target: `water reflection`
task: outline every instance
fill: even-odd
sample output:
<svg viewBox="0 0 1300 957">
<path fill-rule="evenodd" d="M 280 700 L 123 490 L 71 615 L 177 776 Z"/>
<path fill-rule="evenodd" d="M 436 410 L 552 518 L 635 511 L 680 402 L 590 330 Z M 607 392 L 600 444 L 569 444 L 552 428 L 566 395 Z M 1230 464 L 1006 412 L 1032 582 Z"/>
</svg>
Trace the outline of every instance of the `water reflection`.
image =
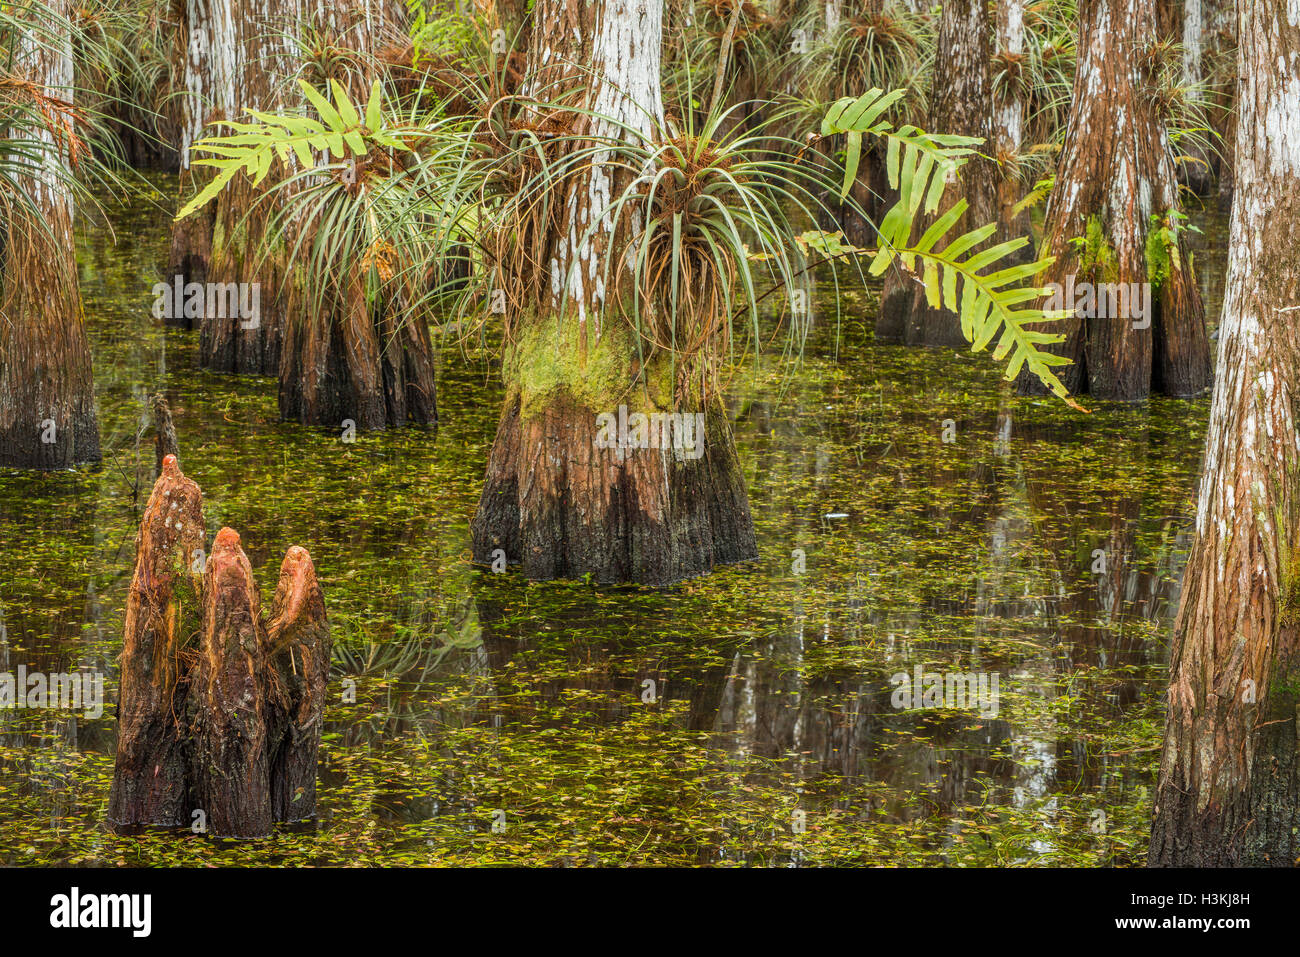
<svg viewBox="0 0 1300 957">
<path fill-rule="evenodd" d="M 1144 840 L 1145 792 L 1155 760 L 1167 633 L 1185 552 L 1206 405 L 1154 400 L 1147 409 L 1099 409 L 1084 419 L 1051 402 L 1017 399 L 984 358 L 872 344 L 871 295 L 856 287 L 835 292 L 826 276 L 809 277 L 803 371 L 788 377 L 770 362 L 736 371 L 731 399 L 763 559 L 668 592 L 526 582 L 468 567 L 468 530 L 501 395 L 484 356 L 450 347 L 442 356 L 443 429 L 439 435 L 404 429 L 344 445 L 336 435 L 278 423 L 273 382 L 224 378 L 196 370 L 194 337 L 149 319 L 149 292 L 165 261 L 167 214 L 143 201 L 116 213 L 117 247 L 95 232 L 80 252 L 108 459 L 99 471 L 57 476 L 0 475 L 0 668 L 104 669 L 112 698 L 136 523 L 153 476 L 153 453 L 142 433 L 149 395 L 164 390 L 173 409 L 186 470 L 203 487 L 209 535 L 225 523 L 239 529 L 265 592 L 288 544 L 311 548 L 334 621 L 336 655 L 321 772 L 321 827 L 238 852 L 175 836 L 127 845 L 99 830 L 116 728 L 111 707 L 98 721 L 50 712 L 0 712 L 0 790 L 18 799 L 0 803 L 4 861 L 201 862 L 207 859 L 333 862 L 761 863 L 1134 862 Z M 916 669 L 998 676 L 997 717 L 966 708 L 895 708 L 893 676 Z M 1202 274 L 1213 272 L 1214 241 L 1198 252 Z"/>
</svg>

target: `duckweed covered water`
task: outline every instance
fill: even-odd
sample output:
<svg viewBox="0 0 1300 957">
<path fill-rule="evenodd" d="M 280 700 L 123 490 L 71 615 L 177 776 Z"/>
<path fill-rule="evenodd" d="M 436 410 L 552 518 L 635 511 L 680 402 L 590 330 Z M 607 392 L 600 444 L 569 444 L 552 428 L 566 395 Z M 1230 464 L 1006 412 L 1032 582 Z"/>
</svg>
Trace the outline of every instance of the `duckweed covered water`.
<svg viewBox="0 0 1300 957">
<path fill-rule="evenodd" d="M 803 369 L 788 377 L 772 364 L 740 367 L 732 381 L 733 409 L 762 558 L 667 591 L 527 581 L 469 566 L 469 530 L 502 395 L 491 352 L 471 343 L 443 347 L 439 385 L 440 428 L 356 436 L 278 423 L 274 380 L 221 377 L 196 370 L 197 335 L 163 327 L 150 317 L 151 289 L 165 266 L 169 218 L 162 192 L 114 213 L 115 245 L 102 228 L 84 232 L 80 255 L 106 459 L 101 469 L 47 475 L 0 472 L 0 671 L 102 669 L 109 705 L 98 719 L 67 711 L 0 710 L 0 860 L 7 864 L 644 865 L 1134 865 L 1143 863 L 1160 735 L 1168 635 L 1186 550 L 1208 403 L 1155 400 L 1143 408 L 1099 407 L 1084 417 L 1055 401 L 1018 398 L 985 357 L 873 344 L 871 294 L 843 290 L 838 324 L 823 281 Z M 137 523 L 154 475 L 147 397 L 165 391 L 180 435 L 183 468 L 204 490 L 209 539 L 222 524 L 237 528 L 268 597 L 285 548 L 300 543 L 312 551 L 334 626 L 335 658 L 320 767 L 320 823 L 257 842 L 221 842 L 182 831 L 120 839 L 103 828 L 116 734 L 117 661 Z M 896 708 L 894 675 L 927 672 L 997 675 L 997 715 L 973 708 Z"/>
</svg>

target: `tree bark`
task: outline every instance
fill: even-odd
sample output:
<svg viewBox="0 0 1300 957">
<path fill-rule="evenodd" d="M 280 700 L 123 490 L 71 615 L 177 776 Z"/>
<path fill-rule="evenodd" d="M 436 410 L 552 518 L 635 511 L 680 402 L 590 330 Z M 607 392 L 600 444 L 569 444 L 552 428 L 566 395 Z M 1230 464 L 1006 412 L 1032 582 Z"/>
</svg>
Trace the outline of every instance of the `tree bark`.
<svg viewBox="0 0 1300 957">
<path fill-rule="evenodd" d="M 367 298 L 365 267 L 361 264 L 341 264 L 342 283 L 317 298 L 299 282 L 292 299 L 292 316 L 287 324 L 284 354 L 280 369 L 279 406 L 282 419 L 310 425 L 337 427 L 349 419 L 361 431 L 392 426 L 436 424 L 436 365 L 428 325 L 423 313 L 406 313 L 402 291 L 384 290 L 372 301 Z"/>
<path fill-rule="evenodd" d="M 936 59 L 942 66 L 931 85 L 929 132 L 981 137 L 988 144 L 992 134 L 993 99 L 989 69 L 991 28 L 987 0 L 952 0 L 943 4 Z M 877 323 L 880 338 L 900 338 L 905 344 L 956 347 L 966 345 L 958 316 L 945 308 L 931 309 L 916 278 L 899 267 L 887 271 Z M 975 155 L 960 171 L 960 188 L 949 188 L 933 218 L 938 218 L 964 196 L 970 207 L 954 227 L 954 236 L 998 220 L 998 171 L 991 162 Z"/>
<path fill-rule="evenodd" d="M 207 125 L 217 119 L 233 119 L 239 114 L 235 92 L 236 48 L 232 0 L 185 0 L 180 26 L 183 36 L 182 48 L 185 52 L 184 93 L 180 104 L 179 195 L 183 197 L 195 191 L 204 179 L 202 169 L 191 166 L 191 147 L 208 133 Z M 216 207 L 210 204 L 193 215 L 173 224 L 166 281 L 173 282 L 178 275 L 183 284 L 207 282 L 212 249 Z M 167 324 L 189 329 L 201 328 L 201 316 L 186 316 L 184 309 L 175 308 L 164 320 Z"/>
<path fill-rule="evenodd" d="M 317 760 L 330 670 L 331 650 L 324 599 L 309 552 L 298 545 L 288 550 L 282 564 L 270 622 L 267 628 L 269 648 L 285 704 L 274 717 L 271 740 L 278 743 L 271 757 L 272 811 L 275 821 L 294 822 L 316 817 Z"/>
<path fill-rule="evenodd" d="M 259 288 L 257 316 L 249 318 L 230 310 L 207 310 L 200 326 L 200 366 L 216 372 L 267 375 L 278 373 L 284 329 L 286 246 L 283 240 L 270 248 L 265 246 L 267 224 L 279 200 L 267 192 L 287 174 L 278 166 L 256 192 L 246 177 L 238 177 L 213 203 L 212 244 L 206 280 L 216 283 L 256 284 Z M 293 37 L 302 13 L 300 0 L 242 0 L 212 16 L 214 46 L 229 43 L 233 54 L 230 103 L 224 105 L 219 118 L 244 118 L 250 110 L 278 112 L 297 100 L 297 89 L 290 87 L 294 64 Z M 232 0 L 208 0 L 215 4 L 229 4 Z"/>
<path fill-rule="evenodd" d="M 1142 318 L 1113 307 L 1061 321 L 1067 340 L 1050 348 L 1074 361 L 1059 374 L 1070 391 L 1118 401 L 1140 401 L 1154 391 L 1177 397 L 1197 396 L 1211 384 L 1210 358 L 1200 294 L 1181 236 L 1152 259 L 1148 247 L 1156 229 L 1177 224 L 1173 214 L 1181 212 L 1173 163 L 1165 131 L 1146 92 L 1150 82 L 1142 66 L 1157 38 L 1154 0 L 1084 0 L 1080 5 L 1078 60 L 1066 138 L 1046 216 L 1044 247 L 1057 260 L 1041 280 L 1070 290 L 1085 284 L 1131 287 L 1151 283 L 1151 316 Z M 1044 388 L 1033 375 L 1021 374 L 1021 391 L 1042 395 Z M 1167 263 L 1167 277 L 1152 267 Z M 1083 252 L 1075 240 L 1089 239 Z"/>
<path fill-rule="evenodd" d="M 29 213 L 11 203 L 4 217 L 0 275 L 0 466 L 55 470 L 101 459 L 91 360 L 79 288 L 72 227 L 74 208 L 70 190 L 56 169 L 70 163 L 69 147 L 79 143 L 71 99 L 73 74 L 69 0 L 54 0 L 49 6 L 56 19 L 13 39 L 16 73 L 34 83 L 32 95 L 52 126 L 66 124 L 68 135 L 58 144 L 50 130 L 10 130 L 9 137 L 34 140 L 37 170 L 17 176 L 17 184 L 41 210 L 43 222 L 31 222 Z"/>
<path fill-rule="evenodd" d="M 715 565 L 757 557 L 752 521 L 729 421 L 716 397 L 680 414 L 704 416 L 703 448 L 693 457 L 671 447 L 599 447 L 597 416 L 618 414 L 621 405 L 643 414 L 678 410 L 680 392 L 671 372 L 671 358 L 661 351 L 640 365 L 636 334 L 606 299 L 604 264 L 611 256 L 620 270 L 623 238 L 603 206 L 623 191 L 631 174 L 605 153 L 596 155 L 559 187 L 560 214 L 548 229 L 537 257 L 549 282 L 530 294 L 536 299 L 514 323 L 506 366 L 507 395 L 472 531 L 474 561 L 489 565 L 498 548 L 531 579 L 590 576 L 598 581 L 665 585 L 709 571 Z M 664 117 L 660 94 L 661 0 L 543 0 L 535 6 L 528 89 L 538 100 L 586 105 L 596 116 L 571 115 L 576 130 L 604 140 L 651 139 Z M 579 241 L 590 222 L 597 224 L 589 238 Z"/>
<path fill-rule="evenodd" d="M 225 837 L 259 837 L 270 833 L 273 821 L 302 821 L 316 816 L 316 769 L 332 654 L 324 600 L 308 550 L 294 545 L 285 555 L 269 624 L 264 625 L 256 583 L 236 531 L 222 528 L 206 561 L 202 553 L 204 522 L 200 488 L 180 472 L 175 455 L 167 455 L 144 514 L 137 540 L 137 563 L 126 612 L 116 761 L 107 817 L 113 829 L 129 833 L 145 825 L 182 826 L 194 824 L 201 811 L 206 832 Z"/>
<path fill-rule="evenodd" d="M 235 837 L 261 837 L 271 832 L 272 812 L 267 716 L 273 704 L 272 685 L 267 673 L 268 643 L 260 612 L 260 601 L 250 565 L 235 531 L 224 527 L 216 536 L 207 565 L 203 598 L 203 643 L 195 670 L 192 701 L 194 734 L 193 765 L 196 806 L 206 812 L 208 828 L 216 835 Z"/>
<path fill-rule="evenodd" d="M 156 469 L 161 476 L 167 456 L 179 456 L 178 438 L 172 419 L 170 408 L 163 393 L 156 393 L 151 400 L 152 415 L 155 434 L 155 449 Z"/>
<path fill-rule="evenodd" d="M 1173 636 L 1169 704 L 1148 861 L 1155 866 L 1294 866 L 1300 825 L 1300 675 L 1296 656 L 1300 600 L 1300 495 L 1296 485 L 1300 448 L 1296 427 L 1296 391 L 1300 384 L 1300 334 L 1294 316 L 1300 308 L 1300 269 L 1289 251 L 1300 226 L 1300 197 L 1293 188 L 1300 162 L 1300 102 L 1291 72 L 1300 44 L 1293 6 L 1282 0 L 1257 0 L 1239 5 L 1238 98 L 1236 180 L 1218 367 L 1199 493 L 1196 530 Z"/>
<path fill-rule="evenodd" d="M 1212 125 L 1221 137 L 1219 155 L 1216 159 L 1220 195 L 1231 195 L 1234 183 L 1235 157 L 1237 79 L 1235 73 L 1238 22 L 1233 0 L 1201 0 L 1209 3 L 1208 33 L 1211 75 L 1216 79 L 1212 86 L 1215 108 L 1212 112 Z"/>
<path fill-rule="evenodd" d="M 999 242 L 1024 237 L 1032 238 L 1032 225 L 1028 209 L 1016 213 L 1013 208 L 1022 200 L 1023 184 L 1020 180 L 1019 158 L 1025 139 L 1025 93 L 1024 89 L 1025 47 L 1025 0 L 998 0 L 996 10 L 996 30 L 995 69 L 1000 81 L 993 84 L 993 108 L 989 152 L 997 159 L 999 174 L 997 179 Z M 1024 247 L 1022 261 L 1028 261 L 1033 252 L 1032 242 Z"/>
<path fill-rule="evenodd" d="M 118 717 L 118 742 L 107 816 L 110 825 L 122 831 L 141 826 L 178 826 L 190 822 L 187 776 L 186 730 L 182 725 L 191 637 L 197 631 L 200 615 L 201 574 L 193 563 L 202 553 L 204 526 L 201 489 L 181 472 L 174 455 L 168 455 L 148 501 L 138 534 L 135 569 L 126 607 Z"/>
</svg>

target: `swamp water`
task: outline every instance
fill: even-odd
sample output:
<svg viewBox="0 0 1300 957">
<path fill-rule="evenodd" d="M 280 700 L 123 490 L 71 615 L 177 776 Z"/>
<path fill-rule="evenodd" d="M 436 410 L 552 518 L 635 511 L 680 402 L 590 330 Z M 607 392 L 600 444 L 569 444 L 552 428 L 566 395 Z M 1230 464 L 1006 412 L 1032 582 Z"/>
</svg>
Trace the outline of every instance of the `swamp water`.
<svg viewBox="0 0 1300 957">
<path fill-rule="evenodd" d="M 526 581 L 469 566 L 469 531 L 502 394 L 488 351 L 450 343 L 441 352 L 438 433 L 407 429 L 355 437 L 278 423 L 274 380 L 220 377 L 195 370 L 197 334 L 165 328 L 150 316 L 151 290 L 165 266 L 169 218 L 158 193 L 112 213 L 116 245 L 103 229 L 85 231 L 79 253 L 106 458 L 101 469 L 48 475 L 0 472 L 0 673 L 103 671 L 107 706 L 97 719 L 72 710 L 0 710 L 0 863 L 49 865 L 400 864 L 1131 865 L 1143 863 L 1163 713 L 1168 634 L 1187 547 L 1208 403 L 1156 399 L 1144 408 L 1097 407 L 1085 417 L 1055 401 L 1017 398 L 987 357 L 877 345 L 870 340 L 872 296 L 853 290 L 820 285 L 802 371 L 787 377 L 772 363 L 738 368 L 729 389 L 762 558 L 665 591 Z M 153 391 L 170 399 L 186 471 L 204 490 L 208 542 L 223 524 L 238 529 L 268 601 L 284 549 L 298 543 L 311 549 L 332 617 L 335 657 L 321 758 L 318 826 L 239 844 L 179 832 L 120 839 L 103 828 L 116 734 L 117 662 L 137 524 L 152 483 L 152 438 L 139 439 Z M 925 675 L 981 675 L 996 703 L 924 698 Z M 1213 316 L 1217 311 L 1224 216 L 1195 216 L 1208 230 L 1198 243 Z M 915 702 L 898 695 L 920 675 Z"/>
</svg>

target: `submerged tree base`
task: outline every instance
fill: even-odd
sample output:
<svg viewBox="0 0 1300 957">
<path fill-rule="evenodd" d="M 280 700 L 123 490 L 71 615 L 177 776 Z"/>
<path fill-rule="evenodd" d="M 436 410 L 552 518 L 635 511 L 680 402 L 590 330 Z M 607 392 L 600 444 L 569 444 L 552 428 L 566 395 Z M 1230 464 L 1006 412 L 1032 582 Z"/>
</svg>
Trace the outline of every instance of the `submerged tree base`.
<svg viewBox="0 0 1300 957">
<path fill-rule="evenodd" d="M 183 720 L 189 636 L 198 629 L 202 569 L 191 562 L 202 553 L 203 519 L 201 490 L 180 472 L 175 455 L 168 455 L 148 502 L 137 537 L 137 559 L 126 611 L 118 716 L 119 724 L 117 752 L 107 818 L 114 829 L 143 826 L 181 826 L 189 821 L 187 788 L 188 762 L 183 744 Z"/>
<path fill-rule="evenodd" d="M 1300 812 L 1295 796 L 1300 792 L 1300 739 L 1297 734 L 1300 698 L 1296 693 L 1295 665 L 1271 677 L 1266 698 L 1259 707 L 1244 708 L 1254 725 L 1244 732 L 1248 741 L 1242 751 L 1251 757 L 1244 777 L 1235 777 L 1239 768 L 1220 764 L 1214 787 L 1201 794 L 1197 784 L 1175 770 L 1184 768 L 1188 762 L 1179 759 L 1177 747 L 1180 741 L 1195 749 L 1197 741 L 1229 739 L 1225 729 L 1234 724 L 1239 729 L 1247 722 L 1233 715 L 1232 697 L 1240 692 L 1238 673 L 1230 664 L 1218 693 L 1209 696 L 1213 713 L 1194 717 L 1181 733 L 1167 734 L 1165 760 L 1168 772 L 1157 792 L 1148 861 L 1151 867 L 1295 867 L 1300 853 Z"/>
<path fill-rule="evenodd" d="M 436 372 L 432 342 L 426 320 L 420 315 L 405 316 L 401 304 L 390 295 L 369 301 L 363 276 L 354 271 L 338 295 L 314 297 L 300 291 L 286 326 L 283 361 L 280 368 L 279 405 L 282 420 L 337 429 L 346 420 L 362 431 L 408 425 L 437 426 Z"/>
<path fill-rule="evenodd" d="M 472 526 L 474 561 L 489 565 L 503 556 L 532 580 L 589 577 L 598 582 L 664 586 L 704 574 L 719 566 L 758 558 L 744 479 L 727 415 L 716 397 L 703 412 L 673 412 L 672 375 L 666 359 L 651 360 L 649 374 L 637 380 L 630 336 L 618 329 L 607 334 L 583 364 L 578 351 L 551 325 L 542 324 L 513 347 L 506 374 L 512 382 L 488 464 L 485 485 Z"/>
</svg>

